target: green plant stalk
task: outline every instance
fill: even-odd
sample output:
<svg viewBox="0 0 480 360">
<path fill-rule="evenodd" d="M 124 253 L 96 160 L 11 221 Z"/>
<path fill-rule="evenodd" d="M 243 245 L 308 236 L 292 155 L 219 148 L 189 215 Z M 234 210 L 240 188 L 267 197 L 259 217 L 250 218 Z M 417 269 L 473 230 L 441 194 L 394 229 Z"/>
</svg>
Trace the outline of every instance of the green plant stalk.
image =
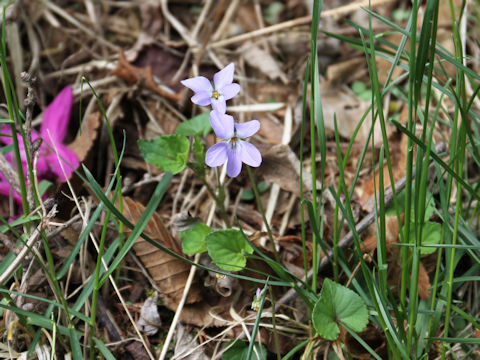
<svg viewBox="0 0 480 360">
<path fill-rule="evenodd" d="M 230 228 L 231 224 L 226 211 L 224 204 L 224 200 L 225 196 L 223 184 L 219 184 L 218 189 L 218 195 L 215 191 L 211 186 L 206 180 L 204 176 L 202 176 L 195 171 L 194 167 L 190 166 L 188 167 L 199 177 L 203 184 L 207 189 L 207 190 L 213 198 L 216 204 L 218 210 L 227 227 Z"/>
<path fill-rule="evenodd" d="M 415 76 L 416 72 L 416 32 L 417 16 L 419 5 L 419 0 L 414 0 L 412 6 L 411 25 L 410 34 L 409 73 L 408 98 L 408 115 L 407 128 L 410 132 L 414 132 L 416 120 L 416 105 L 414 102 Z M 408 138 L 407 143 L 406 185 L 405 190 L 405 196 L 404 223 L 405 233 L 404 244 L 410 244 L 410 225 L 413 170 L 413 144 L 411 138 Z M 410 275 L 410 262 L 409 255 L 410 249 L 405 245 L 401 250 L 401 261 L 402 271 L 400 291 L 400 303 L 404 309 L 406 306 L 406 290 Z M 411 346 L 411 338 L 407 337 L 407 350 L 410 354 Z"/>
<path fill-rule="evenodd" d="M 272 320 L 273 332 L 275 347 L 276 352 L 277 356 L 277 360 L 281 360 L 280 349 L 279 341 L 278 336 L 276 325 L 275 305 L 275 301 L 274 296 L 273 289 L 270 285 L 269 290 L 272 307 Z"/>
<path fill-rule="evenodd" d="M 307 92 L 309 76 L 309 60 L 307 59 L 304 82 L 302 104 L 302 118 L 300 132 L 300 148 L 299 161 L 300 167 L 299 171 L 300 187 L 300 203 L 303 204 L 304 197 L 303 174 L 304 144 L 305 130 L 306 116 L 307 96 Z M 301 218 L 301 226 L 302 248 L 303 261 L 305 276 L 306 280 L 308 276 L 308 261 L 307 257 L 306 236 L 305 213 L 304 207 L 302 205 L 300 214 Z"/>
<path fill-rule="evenodd" d="M 417 147 L 417 175 L 418 181 L 415 181 L 416 195 L 415 208 L 415 233 L 413 253 L 412 270 L 410 285 L 409 318 L 409 322 L 407 343 L 414 347 L 413 340 L 418 310 L 418 291 L 419 273 L 421 250 L 421 242 L 424 223 L 428 175 L 430 160 L 430 155 L 433 143 L 432 138 L 437 118 L 433 118 L 428 136 L 429 136 L 425 152 L 423 148 Z M 436 43 L 436 32 L 438 17 L 438 2 L 431 2 L 427 6 L 422 27 L 418 56 L 417 57 L 416 81 L 415 104 L 418 104 L 423 76 L 426 66 L 428 50 L 430 50 L 430 56 L 433 57 Z M 433 74 L 433 64 L 430 64 L 428 70 L 428 78 L 425 99 L 425 105 L 423 121 L 422 142 L 426 139 L 428 128 L 429 107 Z M 428 43 L 430 39 L 430 47 L 421 45 Z"/>
<path fill-rule="evenodd" d="M 81 85 L 83 90 L 83 82 L 85 81 L 89 86 L 97 101 L 97 103 L 104 118 L 106 123 L 113 154 L 115 168 L 119 168 L 119 157 L 117 148 L 114 137 L 112 128 L 105 109 L 102 102 L 99 97 L 95 90 L 86 77 L 82 77 Z M 123 195 L 121 190 L 122 186 L 122 177 L 120 171 L 116 171 L 116 178 L 117 181 L 116 186 L 116 191 L 118 191 L 118 205 L 119 211 L 123 213 Z M 123 246 L 124 232 L 123 224 L 124 223 L 120 222 L 118 227 L 119 249 L 120 251 Z M 121 267 L 118 267 L 115 274 L 115 280 L 117 281 L 120 275 Z"/>
<path fill-rule="evenodd" d="M 44 231 L 42 231 L 42 237 L 44 250 L 46 257 L 48 266 L 48 270 L 46 273 L 50 280 L 54 288 L 55 293 L 63 307 L 63 309 L 65 312 L 69 328 L 74 329 L 74 325 L 72 321 L 72 317 L 69 311 L 67 303 L 63 295 L 62 290 L 57 279 L 55 275 L 55 266 L 52 254 L 49 247 L 48 240 L 46 236 Z"/>
<path fill-rule="evenodd" d="M 283 357 L 282 360 L 288 360 L 294 356 L 294 355 L 308 344 L 309 340 L 307 339 L 298 344 Z"/>
<path fill-rule="evenodd" d="M 251 340 L 247 351 L 246 359 L 252 359 L 252 355 L 256 336 L 259 328 L 261 317 L 261 316 L 265 302 L 267 290 L 266 287 L 268 287 L 268 281 L 269 279 L 267 277 L 267 282 L 265 286 L 261 295 L 260 303 L 259 308 L 252 332 L 251 336 Z"/>
<path fill-rule="evenodd" d="M 321 113 L 322 112 L 320 100 L 320 87 L 318 75 L 318 64 L 317 41 L 318 30 L 320 15 L 322 8 L 323 0 L 314 0 L 312 18 L 311 35 L 310 72 L 311 86 L 310 109 L 310 129 L 311 159 L 312 185 L 312 200 L 314 207 L 316 217 L 317 215 L 318 203 L 316 181 L 317 181 L 316 160 L 315 126 L 317 121 L 322 123 L 316 125 L 323 125 L 323 120 Z M 312 269 L 313 273 L 312 280 L 312 290 L 317 293 L 318 260 L 319 256 L 318 251 L 318 239 L 312 234 Z M 321 162 L 325 163 L 323 147 L 320 143 L 322 157 Z M 317 136 L 320 141 L 321 126 L 319 126 Z"/>
<path fill-rule="evenodd" d="M 384 149 L 383 144 L 380 149 L 379 166 L 379 213 L 376 222 L 378 223 L 377 238 L 377 257 L 378 267 L 379 283 L 381 291 L 386 294 L 388 286 L 387 279 L 387 272 L 388 266 L 387 261 L 386 240 L 385 211 L 384 176 L 383 164 L 384 158 Z"/>
<path fill-rule="evenodd" d="M 21 193 L 23 211 L 26 216 L 30 211 L 27 198 L 26 179 L 24 174 L 18 141 L 16 134 L 16 125 L 18 117 L 17 112 L 18 106 L 14 107 L 14 102 L 12 99 L 15 95 L 10 86 L 11 80 L 6 61 L 7 52 L 6 47 L 6 40 L 5 36 L 6 32 L 5 28 L 6 20 L 5 16 L 6 12 L 6 7 L 3 7 L 3 21 L 2 25 L 1 48 L 0 64 L 1 66 L 3 78 L 4 91 L 7 103 L 8 112 L 11 122 L 10 124 L 12 136 L 13 146 L 17 168 Z M 27 156 L 27 163 L 31 169 L 31 162 L 28 153 Z M 18 119 L 20 131 L 23 133 L 23 127 Z M 29 229 L 29 224 L 26 225 Z"/>
<path fill-rule="evenodd" d="M 457 108 L 460 112 L 460 129 L 458 135 L 457 145 L 459 149 L 455 157 L 456 172 L 461 179 L 463 175 L 466 152 L 466 140 L 468 116 L 466 111 L 467 107 L 465 83 L 465 75 L 462 69 L 457 69 L 457 78 L 456 89 L 458 94 L 457 99 Z M 444 334 L 445 338 L 449 336 L 449 330 L 452 304 L 453 290 L 453 280 L 455 268 L 455 246 L 450 249 L 447 273 L 448 273 L 447 282 L 447 298 L 445 314 Z M 462 64 L 464 60 L 460 36 L 455 17 L 455 11 L 453 1 L 449 1 L 454 38 L 455 54 L 457 58 Z M 462 214 L 462 185 L 457 181 L 457 189 L 455 209 L 455 214 L 454 227 L 452 241 L 452 245 L 456 245 L 458 236 L 459 219 Z M 442 360 L 446 357 L 446 347 L 442 347 Z M 465 16 L 462 11 L 461 16 Z M 455 123 L 455 128 L 458 126 Z"/>
<path fill-rule="evenodd" d="M 262 218 L 266 227 L 267 232 L 269 240 L 271 244 L 275 258 L 275 260 L 279 263 L 281 262 L 280 259 L 279 255 L 277 251 L 275 242 L 274 241 L 270 226 L 266 218 L 265 212 L 263 206 L 261 202 L 261 198 L 252 172 L 250 166 L 246 165 L 247 170 L 252 187 L 257 204 L 259 210 L 262 216 Z"/>
<path fill-rule="evenodd" d="M 95 360 L 95 352 L 94 339 L 96 323 L 96 316 L 98 300 L 99 291 L 101 287 L 100 284 L 100 273 L 102 266 L 102 261 L 108 225 L 111 215 L 111 211 L 107 211 L 104 221 L 104 224 L 102 230 L 99 247 L 97 257 L 96 269 L 95 270 L 94 287 L 92 295 L 91 312 L 91 316 L 89 325 L 90 337 L 90 360 Z"/>
</svg>

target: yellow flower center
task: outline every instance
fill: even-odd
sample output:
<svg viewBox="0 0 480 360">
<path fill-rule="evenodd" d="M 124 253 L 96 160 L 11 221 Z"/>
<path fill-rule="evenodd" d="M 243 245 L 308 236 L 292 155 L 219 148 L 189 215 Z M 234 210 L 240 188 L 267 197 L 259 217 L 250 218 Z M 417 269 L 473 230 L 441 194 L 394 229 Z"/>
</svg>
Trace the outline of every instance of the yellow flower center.
<svg viewBox="0 0 480 360">
<path fill-rule="evenodd" d="M 212 97 L 216 99 L 218 99 L 220 95 L 218 91 L 214 90 L 212 93 Z"/>
</svg>

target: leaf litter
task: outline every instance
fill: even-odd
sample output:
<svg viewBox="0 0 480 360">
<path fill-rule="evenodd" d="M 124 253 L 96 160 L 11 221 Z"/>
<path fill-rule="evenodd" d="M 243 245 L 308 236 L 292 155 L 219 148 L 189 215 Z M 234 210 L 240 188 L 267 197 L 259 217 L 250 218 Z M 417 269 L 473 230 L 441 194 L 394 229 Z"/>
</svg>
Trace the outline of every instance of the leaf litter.
<svg viewBox="0 0 480 360">
<path fill-rule="evenodd" d="M 142 161 L 136 141 L 174 133 L 178 124 L 198 114 L 200 109 L 187 103 L 188 95 L 179 82 L 191 75 L 212 74 L 233 60 L 238 68 L 238 83 L 248 89 L 240 100 L 241 104 L 284 102 L 295 108 L 294 119 L 301 119 L 301 95 L 310 33 L 306 23 L 234 43 L 220 47 L 208 46 L 218 41 L 265 28 L 261 14 L 277 2 L 208 2 L 186 1 L 153 3 L 69 1 L 57 6 L 48 1 L 42 4 L 33 2 L 22 8 L 16 3 L 17 18 L 7 12 L 7 21 L 25 26 L 25 31 L 17 34 L 22 40 L 16 48 L 10 48 L 14 73 L 21 63 L 40 78 L 36 89 L 40 104 L 47 104 L 67 83 L 74 86 L 75 102 L 69 134 L 73 141 L 68 146 L 105 187 L 114 171 L 114 162 L 101 109 L 79 79 L 86 77 L 95 88 L 112 122 L 116 145 L 121 147 L 125 133 L 127 145 L 121 171 L 125 173 L 124 215 L 135 225 L 139 220 L 161 172 Z M 256 291 L 248 282 L 200 270 L 190 287 L 178 321 L 176 346 L 170 350 L 174 356 L 201 359 L 218 354 L 221 343 L 233 338 L 247 336 L 245 322 L 251 326 L 255 315 L 247 306 Z M 151 345 L 161 344 L 181 300 L 190 269 L 190 265 L 165 253 L 139 237 L 133 247 L 138 263 L 127 257 L 118 283 L 127 286 L 137 272 L 143 279 L 139 290 L 142 303 L 135 307 L 136 320 Z M 345 148 L 369 104 L 356 96 L 350 87 L 357 80 L 368 83 L 366 63 L 362 54 L 320 35 L 320 65 L 327 78 L 321 80 L 327 138 L 333 142 L 333 118 L 337 119 L 341 144 Z M 312 183 L 308 167 L 309 153 L 303 154 L 304 163 L 300 164 L 299 143 L 299 121 L 294 121 L 291 142 L 282 145 L 284 109 L 267 113 L 238 113 L 242 122 L 263 117 L 265 122 L 253 141 L 261 151 L 264 161 L 254 177 L 279 186 L 278 199 L 311 199 Z M 184 210 L 206 222 L 214 201 L 203 184 L 195 180 L 191 170 L 175 175 L 161 204 L 150 220 L 144 233 L 184 258 L 178 232 L 172 226 L 173 218 Z M 272 216 L 273 229 L 285 266 L 298 275 L 303 274 L 299 220 L 300 206 L 278 206 Z M 103 329 L 111 343 L 137 337 L 117 298 L 106 288 L 97 332 Z M 244 176 L 227 181 L 225 204 L 230 217 L 237 215 L 241 225 L 252 232 L 260 230 L 262 220 L 253 201 L 239 201 L 239 194 L 250 185 Z M 70 268 L 68 278 L 62 279 L 68 303 L 73 304 L 87 278 L 93 273 L 95 253 L 92 244 L 85 243 Z M 377 160 L 366 159 L 353 197 L 360 218 L 375 208 L 369 201 L 378 189 L 378 167 L 388 168 Z M 49 239 L 57 265 L 63 264 L 74 247 L 85 224 L 79 223 L 65 227 L 60 235 Z M 406 136 L 388 125 L 387 134 L 392 153 L 394 183 L 405 177 Z M 276 315 L 282 336 L 308 338 L 308 332 L 299 315 L 286 306 Z M 387 217 L 387 248 L 391 287 L 396 287 L 399 229 L 396 217 Z M 56 181 L 58 212 L 51 228 L 65 225 L 76 211 L 65 187 Z M 307 16 L 311 10 L 308 1 L 291 1 L 267 20 L 280 23 Z M 437 255 L 422 255 L 419 282 L 420 298 L 428 299 L 431 289 L 429 275 Z M 353 155 L 348 159 L 346 179 L 352 179 L 361 146 L 366 143 L 371 115 L 367 114 L 367 119 L 355 141 Z M 384 350 L 385 338 L 371 322 L 359 335 L 380 354 Z M 19 355 L 26 350 L 31 335 L 19 327 L 13 349 L 0 342 L 1 351 Z M 31 278 L 45 287 L 39 292 L 31 285 L 29 294 L 52 300 L 54 295 L 42 271 L 38 269 Z M 271 336 L 272 313 L 270 309 L 264 315 L 261 339 L 273 353 L 275 349 Z M 373 224 L 362 236 L 365 252 L 373 256 L 378 243 Z M 369 358 L 341 328 L 340 337 L 354 358 Z M 327 19 L 326 30 L 349 31 L 343 20 L 349 13 Z M 76 177 L 71 181 L 82 200 L 80 206 L 87 208 L 89 194 Z M 11 234 L 7 233 L 10 241 L 0 239 L 0 261 L 4 260 L 13 246 Z M 0 204 L 1 215 L 9 218 L 15 204 L 3 197 Z M 337 183 L 338 169 L 332 163 L 326 169 L 329 185 Z M 138 341 L 128 351 L 132 357 L 149 357 Z M 374 131 L 376 155 L 382 145 L 380 128 L 376 124 Z M 378 58 L 380 78 L 389 72 L 389 63 Z M 335 9 L 349 2 L 325 0 L 326 9 Z M 304 194 L 299 193 L 299 166 L 303 165 Z M 52 349 L 44 345 L 37 350 L 39 358 L 48 356 Z M 451 38 L 440 33 L 441 45 L 451 49 Z M 222 228 L 223 220 L 214 216 L 212 227 Z M 440 15 L 449 20 L 449 10 L 441 4 Z M 146 296 L 150 286 L 158 291 L 158 298 Z M 112 231 L 107 234 L 107 243 L 113 242 L 118 234 Z M 404 108 L 394 110 L 403 122 L 406 115 Z M 23 94 L 22 83 L 15 82 L 16 93 Z M 112 346 L 118 357 L 126 351 Z M 285 234 L 278 235 L 282 223 L 286 224 Z M 98 238 L 100 233 L 97 225 L 91 235 Z M 211 145 L 214 139 L 209 135 L 203 141 Z M 325 340 L 320 346 L 323 351 L 330 346 Z M 398 38 L 388 35 L 387 40 L 398 43 Z M 249 261 L 248 266 L 258 270 L 258 264 Z M 262 252 L 272 251 L 255 242 Z M 329 150 L 328 159 L 334 158 L 335 150 Z M 212 176 L 206 180 L 212 184 L 217 180 Z M 269 197 L 264 193 L 261 200 L 266 203 Z M 386 188 L 393 181 L 386 176 Z M 79 105 L 80 98 L 90 105 Z M 329 268 L 321 272 L 329 277 Z M 231 20 L 222 25 L 228 15 Z M 312 255 L 307 247 L 307 259 Z M 66 349 L 55 349 L 59 354 Z M 307 237 L 313 236 L 308 228 Z"/>
</svg>

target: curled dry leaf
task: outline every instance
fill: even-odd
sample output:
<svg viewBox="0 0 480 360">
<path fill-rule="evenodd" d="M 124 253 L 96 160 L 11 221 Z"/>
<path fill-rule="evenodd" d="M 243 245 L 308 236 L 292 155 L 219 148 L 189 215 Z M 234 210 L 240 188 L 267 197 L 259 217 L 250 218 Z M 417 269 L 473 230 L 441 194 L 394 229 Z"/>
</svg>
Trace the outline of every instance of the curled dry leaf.
<svg viewBox="0 0 480 360">
<path fill-rule="evenodd" d="M 250 41 L 248 41 L 241 47 L 240 52 L 243 54 L 244 58 L 249 65 L 259 70 L 266 75 L 272 80 L 280 79 L 284 84 L 288 84 L 288 78 L 281 69 L 275 59 L 269 53 Z"/>
<path fill-rule="evenodd" d="M 170 309 L 174 310 L 182 296 L 184 288 L 190 269 L 190 265 L 183 261 L 173 257 L 152 245 L 142 238 L 138 238 L 133 246 L 134 251 L 150 274 L 155 281 L 161 292 L 160 295 L 165 303 Z M 144 233 L 164 246 L 177 253 L 183 255 L 179 246 L 172 238 L 163 223 L 163 221 L 158 213 L 154 213 L 152 217 L 145 228 Z M 128 220 L 134 224 L 138 222 L 145 210 L 143 205 L 125 196 L 123 213 Z M 193 303 L 201 300 L 200 289 L 195 282 L 191 288 L 187 299 L 187 303 Z"/>
<path fill-rule="evenodd" d="M 97 137 L 99 128 L 101 115 L 100 112 L 96 112 L 89 115 L 86 120 L 82 126 L 81 132 L 72 143 L 69 144 L 68 147 L 75 152 L 78 157 L 80 162 L 84 161 L 88 153 L 92 147 Z"/>
<path fill-rule="evenodd" d="M 137 323 L 139 330 L 149 336 L 157 334 L 158 328 L 161 324 L 161 320 L 158 311 L 157 303 L 158 299 L 158 293 L 155 293 L 154 297 L 148 297 L 145 301 L 141 309 L 140 317 Z"/>
<path fill-rule="evenodd" d="M 145 87 L 163 97 L 171 101 L 176 102 L 180 99 L 181 94 L 175 94 L 158 87 L 153 78 L 152 74 L 152 70 L 150 66 L 140 68 L 130 64 L 125 57 L 124 53 L 120 50 L 119 56 L 119 60 L 116 68 L 112 72 L 113 75 L 115 75 L 131 84 L 137 84 L 141 82 Z"/>
</svg>

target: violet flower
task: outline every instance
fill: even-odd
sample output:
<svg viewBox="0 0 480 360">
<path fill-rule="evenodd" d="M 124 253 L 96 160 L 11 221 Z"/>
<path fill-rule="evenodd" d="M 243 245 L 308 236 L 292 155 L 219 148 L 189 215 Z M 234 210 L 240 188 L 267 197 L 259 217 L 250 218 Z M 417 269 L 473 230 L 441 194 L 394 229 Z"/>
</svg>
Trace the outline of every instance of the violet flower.
<svg viewBox="0 0 480 360">
<path fill-rule="evenodd" d="M 31 134 L 32 143 L 40 137 L 44 140 L 38 150 L 37 175 L 39 180 L 50 179 L 57 177 L 63 182 L 72 175 L 73 170 L 79 166 L 79 160 L 75 152 L 68 148 L 63 142 L 67 131 L 74 99 L 73 92 L 71 86 L 66 86 L 48 106 L 43 113 L 43 119 L 40 130 L 40 136 L 33 130 Z M 24 174 L 28 173 L 27 162 L 23 139 L 19 133 L 17 135 Z M 10 136 L 0 136 L 0 142 L 6 145 L 13 144 L 10 126 L 4 125 L 1 129 L 1 133 Z M 10 185 L 2 175 L 0 178 L 0 194 L 6 195 L 10 194 Z M 13 152 L 4 155 L 10 163 L 14 164 Z M 65 174 L 62 170 L 59 160 L 54 150 L 56 148 L 61 159 L 63 159 L 63 167 Z M 21 202 L 20 196 L 14 192 L 14 196 L 17 201 Z"/>
<path fill-rule="evenodd" d="M 184 85 L 196 93 L 191 99 L 192 102 L 198 105 L 207 106 L 211 104 L 213 109 L 222 113 L 226 113 L 226 101 L 232 98 L 239 93 L 241 87 L 237 83 L 233 83 L 234 63 L 231 63 L 215 74 L 213 80 L 213 86 L 207 78 L 200 76 L 180 81 Z"/>
<path fill-rule="evenodd" d="M 227 173 L 229 177 L 235 177 L 240 174 L 243 163 L 253 167 L 259 167 L 262 161 L 260 152 L 255 146 L 248 142 L 244 141 L 244 139 L 253 135 L 260 129 L 260 123 L 257 119 L 243 123 L 235 123 L 232 116 L 213 110 L 210 114 L 210 122 L 215 133 L 218 138 L 225 140 L 225 142 L 220 142 L 214 145 L 207 150 L 205 160 L 206 164 L 211 167 L 222 166 L 228 159 L 227 166 Z"/>
</svg>

